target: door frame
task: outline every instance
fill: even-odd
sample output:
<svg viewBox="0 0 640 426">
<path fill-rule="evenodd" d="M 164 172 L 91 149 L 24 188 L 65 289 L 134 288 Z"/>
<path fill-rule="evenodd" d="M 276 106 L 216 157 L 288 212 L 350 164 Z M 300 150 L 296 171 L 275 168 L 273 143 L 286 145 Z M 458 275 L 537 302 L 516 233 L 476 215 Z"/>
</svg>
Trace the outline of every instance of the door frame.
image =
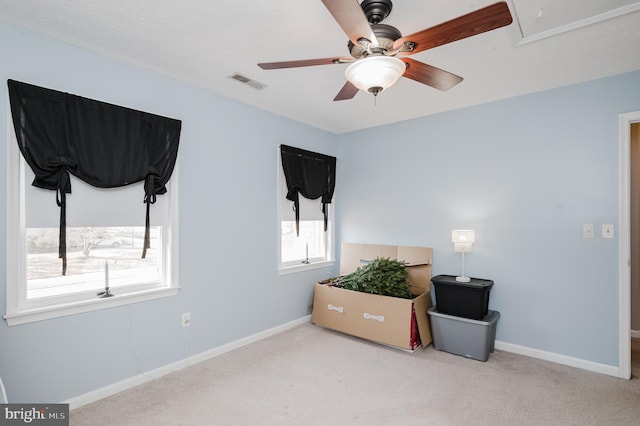
<svg viewBox="0 0 640 426">
<path fill-rule="evenodd" d="M 630 275 L 631 257 L 630 237 L 631 233 L 630 220 L 630 154 L 631 134 L 630 129 L 632 124 L 640 121 L 640 111 L 619 114 L 619 236 L 619 283 L 618 287 L 619 301 L 619 377 L 627 379 L 631 378 L 631 305 L 630 301 L 631 293 L 631 279 Z"/>
</svg>

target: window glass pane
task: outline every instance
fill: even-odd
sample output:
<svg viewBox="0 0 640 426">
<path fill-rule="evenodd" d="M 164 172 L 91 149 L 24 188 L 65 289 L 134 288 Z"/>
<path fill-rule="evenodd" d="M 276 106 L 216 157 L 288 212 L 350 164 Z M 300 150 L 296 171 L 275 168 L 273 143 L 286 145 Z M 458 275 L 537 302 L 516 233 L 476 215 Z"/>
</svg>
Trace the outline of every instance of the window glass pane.
<svg viewBox="0 0 640 426">
<path fill-rule="evenodd" d="M 62 275 L 62 260 L 58 258 L 58 228 L 27 228 L 27 299 L 83 292 L 96 292 L 104 289 L 107 275 L 110 289 L 129 285 L 155 283 L 161 281 L 159 248 L 160 244 L 161 227 L 150 227 L 151 247 L 147 251 L 145 260 L 141 258 L 144 238 L 144 227 L 84 227 L 82 228 L 67 228 L 67 275 Z"/>
<path fill-rule="evenodd" d="M 308 259 L 322 259 L 326 258 L 326 243 L 323 219 L 313 221 L 300 221 L 300 235 L 296 236 L 296 225 L 295 221 L 281 221 L 281 262 L 304 261 Z"/>
</svg>

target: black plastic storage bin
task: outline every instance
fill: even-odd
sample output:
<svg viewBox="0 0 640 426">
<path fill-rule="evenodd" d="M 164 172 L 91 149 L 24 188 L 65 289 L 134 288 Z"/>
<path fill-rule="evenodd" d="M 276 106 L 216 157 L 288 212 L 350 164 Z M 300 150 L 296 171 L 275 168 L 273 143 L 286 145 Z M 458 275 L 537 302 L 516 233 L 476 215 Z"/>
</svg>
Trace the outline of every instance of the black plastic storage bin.
<svg viewBox="0 0 640 426">
<path fill-rule="evenodd" d="M 477 320 L 481 320 L 487 315 L 488 311 L 490 289 L 493 285 L 493 281 L 484 279 L 471 278 L 469 282 L 460 282 L 456 281 L 456 277 L 451 275 L 439 275 L 431 279 L 434 286 L 436 303 L 439 313 Z"/>
</svg>

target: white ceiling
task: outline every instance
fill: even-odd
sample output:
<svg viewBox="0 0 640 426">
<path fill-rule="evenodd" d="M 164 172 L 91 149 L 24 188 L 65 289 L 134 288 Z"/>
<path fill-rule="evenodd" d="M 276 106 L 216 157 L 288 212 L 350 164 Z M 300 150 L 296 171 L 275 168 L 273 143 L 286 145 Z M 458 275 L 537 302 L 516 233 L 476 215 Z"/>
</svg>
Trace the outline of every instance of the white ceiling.
<svg viewBox="0 0 640 426">
<path fill-rule="evenodd" d="M 508 0 L 515 21 L 510 26 L 415 54 L 412 58 L 463 76 L 465 80 L 446 93 L 404 78 L 374 99 L 372 95 L 360 92 L 350 101 L 333 102 L 333 98 L 344 84 L 344 64 L 264 71 L 255 64 L 263 62 L 347 56 L 347 38 L 320 0 L 273 1 L 203 0 L 0 0 L 0 21 L 73 44 L 108 57 L 160 73 L 227 97 L 336 133 L 361 129 L 640 69 L 640 1 L 616 0 Z M 383 23 L 396 26 L 405 36 L 491 4 L 497 0 L 395 0 L 391 14 Z M 229 78 L 234 72 L 268 85 L 258 90 Z"/>
</svg>

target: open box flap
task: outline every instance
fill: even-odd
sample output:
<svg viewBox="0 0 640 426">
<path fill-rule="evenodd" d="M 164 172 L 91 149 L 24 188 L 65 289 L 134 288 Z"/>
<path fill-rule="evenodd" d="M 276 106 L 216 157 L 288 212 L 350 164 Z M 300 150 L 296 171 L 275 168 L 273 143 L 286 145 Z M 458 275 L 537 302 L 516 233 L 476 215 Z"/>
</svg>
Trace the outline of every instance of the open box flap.
<svg viewBox="0 0 640 426">
<path fill-rule="evenodd" d="M 423 348 L 432 342 L 432 338 L 428 311 L 432 306 L 432 301 L 430 291 L 414 299 L 414 307 L 418 326 L 418 330 Z"/>
<path fill-rule="evenodd" d="M 410 247 L 390 245 L 361 244 L 355 243 L 343 243 L 342 247 L 340 263 L 340 275 L 345 275 L 354 272 L 357 268 L 366 264 L 378 257 L 404 261 L 410 266 L 425 265 L 432 265 L 432 248 L 422 247 Z"/>
<path fill-rule="evenodd" d="M 344 275 L 352 273 L 359 267 L 365 265 L 378 257 L 384 258 L 397 259 L 397 246 L 364 244 L 348 243 L 343 243 L 342 247 L 340 263 L 340 275 Z"/>
<path fill-rule="evenodd" d="M 397 259 L 402 260 L 408 264 L 408 266 L 425 265 L 432 265 L 432 248 L 422 247 L 415 247 L 397 246 Z"/>
</svg>

